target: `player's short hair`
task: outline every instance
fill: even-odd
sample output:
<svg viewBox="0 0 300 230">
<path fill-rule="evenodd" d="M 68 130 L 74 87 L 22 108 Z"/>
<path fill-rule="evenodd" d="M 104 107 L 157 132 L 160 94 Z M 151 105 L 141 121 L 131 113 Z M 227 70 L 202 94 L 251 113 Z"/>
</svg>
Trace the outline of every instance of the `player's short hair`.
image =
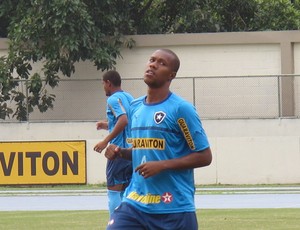
<svg viewBox="0 0 300 230">
<path fill-rule="evenodd" d="M 173 55 L 173 62 L 174 60 L 173 65 L 173 71 L 177 73 L 178 70 L 180 66 L 180 61 L 178 57 L 173 51 L 169 49 L 163 49 L 165 48 L 161 49 L 159 49 L 171 55 L 172 57 Z"/>
<path fill-rule="evenodd" d="M 102 79 L 104 80 L 102 81 L 109 81 L 115 86 L 121 86 L 121 77 L 119 73 L 117 71 L 113 70 L 110 70 L 108 71 L 104 74 Z"/>
</svg>

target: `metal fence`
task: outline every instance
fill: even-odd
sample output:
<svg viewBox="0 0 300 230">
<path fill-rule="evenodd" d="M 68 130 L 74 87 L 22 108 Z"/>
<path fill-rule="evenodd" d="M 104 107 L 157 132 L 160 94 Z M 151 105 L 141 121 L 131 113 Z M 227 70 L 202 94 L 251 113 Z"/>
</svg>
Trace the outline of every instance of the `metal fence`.
<svg viewBox="0 0 300 230">
<path fill-rule="evenodd" d="M 192 77 L 178 77 L 174 79 L 171 85 L 171 90 L 184 98 L 194 104 L 202 119 L 259 119 L 287 117 L 300 118 L 300 75 L 265 75 L 263 76 L 226 76 Z M 45 122 L 62 121 L 93 121 L 105 118 L 105 113 L 106 97 L 102 88 L 101 79 L 72 79 L 67 79 L 61 80 L 58 87 L 53 89 L 48 89 L 49 93 L 55 94 L 56 98 L 54 104 L 54 108 L 42 113 L 36 110 L 32 113 L 27 113 L 28 122 L 34 122 L 41 121 Z M 142 78 L 138 79 L 123 79 L 122 84 L 122 89 L 131 93 L 135 97 L 143 96 L 146 92 L 147 88 Z M 27 95 L 26 83 L 22 82 L 19 87 L 20 91 Z M 0 122 L 19 122 L 14 118 L 8 118 Z M 15 107 L 14 102 L 10 102 L 11 107 Z"/>
</svg>

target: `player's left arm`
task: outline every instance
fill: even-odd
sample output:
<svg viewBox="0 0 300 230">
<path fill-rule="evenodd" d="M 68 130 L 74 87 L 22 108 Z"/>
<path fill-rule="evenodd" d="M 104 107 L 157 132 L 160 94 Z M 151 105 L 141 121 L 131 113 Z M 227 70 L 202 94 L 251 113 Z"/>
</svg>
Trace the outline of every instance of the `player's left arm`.
<svg viewBox="0 0 300 230">
<path fill-rule="evenodd" d="M 135 170 L 135 172 L 139 172 L 140 175 L 144 176 L 144 178 L 147 178 L 155 175 L 165 170 L 178 170 L 191 169 L 195 168 L 204 167 L 210 165 L 212 161 L 212 155 L 210 147 L 198 152 L 194 152 L 182 157 L 168 160 L 156 161 L 147 162 L 138 166 Z"/>
<path fill-rule="evenodd" d="M 207 148 L 201 151 L 192 153 L 182 157 L 165 161 L 162 166 L 164 170 L 170 169 L 175 170 L 179 170 L 195 168 L 204 167 L 210 165 L 212 161 L 212 155 L 210 147 Z"/>
</svg>

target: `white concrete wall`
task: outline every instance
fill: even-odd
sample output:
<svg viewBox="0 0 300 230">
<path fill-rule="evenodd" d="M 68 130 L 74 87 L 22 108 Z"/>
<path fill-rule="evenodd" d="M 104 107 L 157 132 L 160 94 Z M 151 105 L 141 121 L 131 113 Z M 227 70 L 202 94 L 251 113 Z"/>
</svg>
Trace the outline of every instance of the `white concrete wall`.
<svg viewBox="0 0 300 230">
<path fill-rule="evenodd" d="M 124 58 L 118 61 L 117 68 L 125 77 L 142 77 L 145 66 L 151 54 L 158 48 L 162 47 L 172 49 L 179 57 L 181 61 L 181 66 L 176 77 L 218 76 L 232 76 L 255 75 L 265 75 L 280 74 L 280 48 L 279 44 L 258 44 L 214 45 L 202 45 L 197 45 L 160 46 L 152 47 L 141 46 L 132 50 L 123 50 L 122 55 Z"/>
<path fill-rule="evenodd" d="M 294 46 L 294 70 L 295 74 L 299 74 L 300 76 L 300 43 L 295 43 Z M 300 114 L 300 77 L 295 79 L 295 93 L 294 91 L 295 97 L 295 110 L 297 114 Z"/>
<path fill-rule="evenodd" d="M 213 153 L 213 161 L 211 165 L 205 168 L 195 169 L 195 180 L 196 184 L 257 184 L 300 183 L 300 119 L 263 119 L 259 120 L 203 120 L 203 125 L 208 135 Z M 103 155 L 93 151 L 93 146 L 102 138 L 106 135 L 106 131 L 97 131 L 95 128 L 95 122 L 69 122 L 65 123 L 0 123 L 0 141 L 46 141 L 69 140 L 86 140 L 87 144 L 87 183 L 94 184 L 105 182 L 105 171 L 106 159 Z"/>
<path fill-rule="evenodd" d="M 292 183 L 300 183 L 300 119 L 261 119 L 257 120 L 206 120 L 203 122 L 211 142 L 214 158 L 212 166 L 198 170 L 203 173 L 197 181 L 198 182 L 210 183 L 215 179 L 214 183 L 227 184 L 247 184 Z"/>
<path fill-rule="evenodd" d="M 181 59 L 181 65 L 176 79 L 171 86 L 172 90 L 192 102 L 191 81 L 186 84 L 181 79 L 188 77 L 242 76 L 257 75 L 273 75 L 282 74 L 282 66 L 286 65 L 282 56 L 282 48 L 281 44 L 284 34 L 280 33 L 271 33 L 274 37 L 278 36 L 278 40 L 258 39 L 263 35 L 269 35 L 269 33 L 255 33 L 201 34 L 133 36 L 138 45 L 132 49 L 122 49 L 122 58 L 117 60 L 116 68 L 121 74 L 123 78 L 141 78 L 150 55 L 158 48 L 169 48 L 175 51 Z M 223 117 L 249 117 L 259 117 L 261 113 L 270 118 L 278 116 L 278 94 L 279 88 L 277 79 L 247 78 L 247 82 L 243 79 L 228 79 L 209 80 L 205 86 L 202 81 L 196 87 L 196 98 L 196 106 L 204 111 L 205 118 L 216 117 L 216 113 Z M 56 120 L 76 120 L 80 117 L 85 117 L 85 120 L 94 120 L 106 116 L 101 108 L 105 105 L 105 98 L 102 89 L 101 82 L 83 81 L 61 82 L 58 88 L 53 91 L 56 97 L 54 110 L 43 114 L 36 112 L 31 115 L 31 119 L 52 119 L 54 116 Z M 76 64 L 76 71 L 72 79 L 101 79 L 102 73 L 95 68 L 90 62 Z M 143 95 L 147 88 L 142 81 L 133 82 L 123 81 L 123 89 L 129 91 L 136 97 Z M 294 89 L 295 95 L 294 104 L 296 116 L 300 114 L 299 97 L 299 76 L 295 81 Z M 299 42 L 293 45 L 295 73 L 299 72 Z M 253 40 L 248 40 L 240 34 L 253 35 Z"/>
</svg>

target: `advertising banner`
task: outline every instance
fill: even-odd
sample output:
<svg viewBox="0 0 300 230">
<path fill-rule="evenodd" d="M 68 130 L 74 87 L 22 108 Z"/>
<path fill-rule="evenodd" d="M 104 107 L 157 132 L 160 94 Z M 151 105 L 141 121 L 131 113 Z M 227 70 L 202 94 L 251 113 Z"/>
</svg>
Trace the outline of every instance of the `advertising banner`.
<svg viewBox="0 0 300 230">
<path fill-rule="evenodd" d="M 40 142 L 0 142 L 0 185 L 18 185 L 51 184 L 86 184 L 86 141 L 42 141 Z"/>
</svg>

